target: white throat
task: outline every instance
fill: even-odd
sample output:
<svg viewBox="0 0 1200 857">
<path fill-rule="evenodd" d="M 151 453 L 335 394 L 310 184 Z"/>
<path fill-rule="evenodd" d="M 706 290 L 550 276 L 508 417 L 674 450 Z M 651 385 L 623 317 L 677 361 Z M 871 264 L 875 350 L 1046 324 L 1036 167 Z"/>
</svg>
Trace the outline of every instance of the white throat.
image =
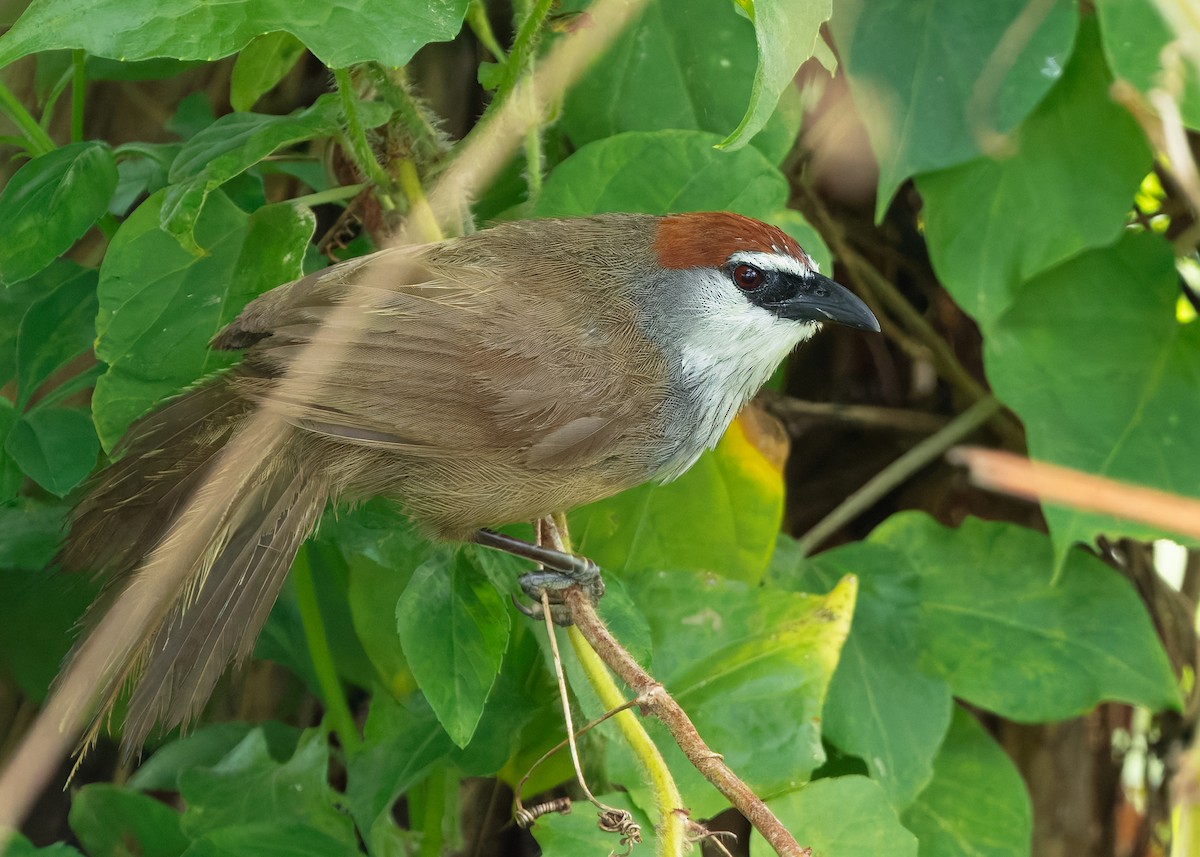
<svg viewBox="0 0 1200 857">
<path fill-rule="evenodd" d="M 684 473 L 704 450 L 715 446 L 741 407 L 753 396 L 795 346 L 811 337 L 820 327 L 815 323 L 786 320 L 750 302 L 734 287 L 727 276 L 714 270 L 698 286 L 694 278 L 688 294 L 675 293 L 681 300 L 659 318 L 670 318 L 671 338 L 663 340 L 664 350 L 677 359 L 676 378 L 685 394 L 691 436 L 682 443 L 678 451 L 659 471 L 659 477 L 667 481 Z"/>
</svg>

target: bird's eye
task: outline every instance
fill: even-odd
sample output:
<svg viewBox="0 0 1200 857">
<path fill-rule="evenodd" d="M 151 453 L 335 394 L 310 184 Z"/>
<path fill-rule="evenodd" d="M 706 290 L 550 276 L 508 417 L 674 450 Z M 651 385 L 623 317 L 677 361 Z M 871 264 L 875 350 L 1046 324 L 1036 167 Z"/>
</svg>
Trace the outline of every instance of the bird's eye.
<svg viewBox="0 0 1200 857">
<path fill-rule="evenodd" d="M 743 290 L 751 290 L 755 289 L 761 285 L 764 278 L 760 269 L 748 264 L 739 264 L 732 270 L 732 278 L 736 286 Z"/>
</svg>

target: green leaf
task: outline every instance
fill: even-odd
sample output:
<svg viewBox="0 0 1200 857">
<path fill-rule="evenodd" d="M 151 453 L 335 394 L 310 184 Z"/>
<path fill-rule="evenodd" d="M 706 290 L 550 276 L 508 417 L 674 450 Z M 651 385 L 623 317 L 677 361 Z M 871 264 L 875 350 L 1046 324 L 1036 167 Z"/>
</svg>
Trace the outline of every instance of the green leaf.
<svg viewBox="0 0 1200 857">
<path fill-rule="evenodd" d="M 1030 456 L 1088 472 L 1196 497 L 1200 483 L 1200 460 L 1194 454 L 1194 427 L 1200 423 L 1200 325 L 1179 323 L 1175 311 L 1180 288 L 1171 245 L 1159 235 L 1128 233 L 1112 247 L 1090 251 L 1040 275 L 1020 288 L 1009 311 L 994 324 L 983 351 L 988 377 L 999 396 L 1018 414 L 1026 427 Z M 1153 538 L 1160 532 L 1150 526 L 1048 505 L 1044 510 L 1059 557 L 1076 541 L 1090 541 L 1096 533 Z"/>
<path fill-rule="evenodd" d="M 433 546 L 418 535 L 410 522 L 384 501 L 377 500 L 323 523 L 320 535 L 322 541 L 341 550 L 348 567 L 347 601 L 355 632 L 380 681 L 398 699 L 415 690 L 416 685 L 398 638 L 395 607 L 412 577 L 413 571 L 429 558 Z"/>
<path fill-rule="evenodd" d="M 282 116 L 247 113 L 233 113 L 222 117 L 197 133 L 185 143 L 169 169 L 169 185 L 163 198 L 161 216 L 164 229 L 184 242 L 191 242 L 197 219 L 209 194 L 279 148 L 317 137 L 335 134 L 341 125 L 341 106 L 336 94 L 322 95 L 310 108 Z M 386 120 L 390 110 L 384 104 L 359 104 L 364 126 L 374 127 Z"/>
<path fill-rule="evenodd" d="M 42 703 L 75 636 L 79 619 L 98 591 L 98 583 L 86 574 L 61 574 L 47 570 L 62 537 L 65 506 L 19 501 L 0 509 L 0 668 L 33 703 Z"/>
<path fill-rule="evenodd" d="M 17 345 L 18 408 L 24 409 L 42 384 L 76 358 L 90 349 L 94 339 L 94 321 L 97 309 L 96 289 L 99 272 L 64 261 L 53 266 L 60 284 L 31 305 L 21 321 Z"/>
<path fill-rule="evenodd" d="M 115 58 L 126 62 L 164 57 L 188 60 L 212 60 L 235 53 L 261 34 L 286 30 L 307 46 L 326 66 L 338 68 L 372 60 L 391 67 L 405 66 L 420 47 L 434 41 L 449 41 L 460 31 L 468 0 L 403 0 L 375 0 L 299 7 L 285 0 L 236 0 L 215 4 L 193 0 L 34 0 L 0 42 L 0 67 L 30 53 L 59 48 L 80 48 L 93 55 Z"/>
<path fill-rule="evenodd" d="M 869 779 L 856 775 L 815 781 L 804 788 L 768 802 L 769 806 L 801 845 L 824 857 L 916 857 L 918 850 L 917 839 L 901 825 L 881 788 Z M 751 854 L 765 854 L 771 849 L 756 831 L 751 834 Z"/>
<path fill-rule="evenodd" d="M 214 767 L 247 737 L 251 731 L 261 731 L 271 758 L 282 761 L 292 757 L 302 734 L 299 729 L 273 721 L 255 725 L 233 721 L 201 726 L 155 750 L 152 756 L 141 764 L 128 780 L 129 787 L 145 791 L 177 791 L 179 774 L 187 770 Z"/>
<path fill-rule="evenodd" d="M 258 99 L 272 89 L 296 64 L 306 50 L 304 44 L 288 32 L 280 31 L 257 36 L 239 52 L 231 75 L 230 92 L 231 105 L 235 111 L 250 111 Z"/>
<path fill-rule="evenodd" d="M 0 568 L 23 571 L 41 571 L 47 566 L 56 552 L 63 530 L 65 508 L 60 505 L 21 500 L 15 504 L 0 506 Z"/>
<path fill-rule="evenodd" d="M 1032 833 L 1032 812 L 1029 799 L 1019 773 L 1007 755 L 967 712 L 956 706 L 950 730 L 935 762 L 933 780 L 902 816 L 903 823 L 920 841 L 922 854 L 937 857 L 1027 857 L 1030 853 Z"/>
<path fill-rule="evenodd" d="M 481 568 L 472 548 L 456 550 L 440 548 L 417 569 L 396 606 L 397 628 L 406 658 L 420 686 L 442 724 L 456 745 L 463 748 L 470 741 L 498 674 L 511 629 L 511 614 Z"/>
<path fill-rule="evenodd" d="M 911 175 L 963 163 L 985 151 L 997 135 L 1012 132 L 1060 76 L 1074 39 L 1078 18 L 1074 0 L 1060 0 L 1032 6 L 1024 0 L 967 3 L 951 0 L 849 0 L 838 4 L 831 25 L 859 116 L 864 123 L 880 167 L 876 216 L 881 219 L 898 186 Z M 1017 41 L 1009 32 L 1026 36 Z"/>
<path fill-rule="evenodd" d="M 16 497 L 24 481 L 24 475 L 16 462 L 4 447 L 7 442 L 8 437 L 19 418 L 19 414 L 12 402 L 6 398 L 0 397 L 0 504 L 6 503 Z"/>
<path fill-rule="evenodd" d="M 894 515 L 872 533 L 870 541 L 907 554 L 919 571 L 925 668 L 944 677 L 957 697 L 1020 722 L 1038 722 L 1076 717 L 1103 700 L 1125 701 L 1154 709 L 1179 708 L 1179 694 L 1167 659 L 1142 602 L 1128 581 L 1095 557 L 1077 549 L 1069 553 L 1059 581 L 1052 580 L 1053 552 L 1048 537 L 1020 526 L 968 518 L 958 529 L 944 528 L 925 515 L 913 512 Z"/>
<path fill-rule="evenodd" d="M 782 93 L 793 86 L 796 74 L 802 64 L 814 55 L 821 26 L 832 14 L 832 0 L 753 0 L 753 20 L 759 56 L 748 108 L 737 128 L 720 144 L 722 148 L 735 149 L 744 145 L 767 124 Z"/>
<path fill-rule="evenodd" d="M 875 544 L 855 543 L 828 552 L 783 572 L 789 587 L 824 593 L 849 573 L 859 576 L 860 586 L 852 627 L 830 686 L 824 709 L 824 737 L 844 752 L 860 757 L 898 810 L 909 804 L 933 776 L 933 760 L 950 724 L 952 701 L 948 684 L 921 671 L 921 609 L 920 576 L 904 554 Z"/>
<path fill-rule="evenodd" d="M 65 261 L 59 264 L 52 264 L 31 278 L 5 288 L 0 286 L 0 384 L 7 384 L 13 377 L 16 371 L 16 345 L 21 322 L 30 305 L 58 286 L 74 267 Z"/>
<path fill-rule="evenodd" d="M 729 0 L 690 0 L 685 5 L 665 0 L 648 0 L 642 13 L 595 63 L 576 85 L 569 90 L 563 106 L 562 125 L 576 147 L 626 132 L 674 129 L 712 132 L 724 136 L 739 122 L 751 97 L 756 57 L 754 28 L 734 13 Z M 772 163 L 779 163 L 794 143 L 798 126 L 798 93 L 786 93 L 790 96 L 753 142 Z M 760 106 L 770 118 L 778 91 Z"/>
<path fill-rule="evenodd" d="M 1116 76 L 1132 85 L 1144 95 L 1158 89 L 1171 93 L 1178 104 L 1185 124 L 1192 129 L 1200 128 L 1200 72 L 1191 60 L 1186 49 L 1180 49 L 1180 40 L 1192 38 L 1192 32 L 1177 32 L 1163 16 L 1163 10 L 1172 8 L 1151 0 L 1098 0 L 1095 4 L 1104 38 L 1105 55 Z M 1177 80 L 1183 84 L 1179 92 Z"/>
<path fill-rule="evenodd" d="M 418 698 L 403 704 L 384 692 L 373 696 L 364 732 L 364 741 L 359 750 L 347 759 L 346 801 L 361 831 L 371 830 L 376 822 L 391 806 L 398 797 L 422 779 L 434 764 L 449 756 L 454 749 L 453 742 L 426 701 Z"/>
<path fill-rule="evenodd" d="M 112 150 L 106 144 L 92 141 L 71 144 L 35 158 L 21 166 L 0 192 L 0 209 L 5 215 L 0 221 L 0 280 L 9 285 L 31 277 L 72 246 L 106 211 L 118 177 Z"/>
<path fill-rule="evenodd" d="M 100 445 L 90 416 L 84 409 L 43 407 L 23 415 L 12 428 L 5 444 L 6 451 L 26 475 L 57 496 L 64 496 L 84 479 L 96 465 Z"/>
<path fill-rule="evenodd" d="M 646 611 L 653 639 L 655 675 L 688 713 L 706 742 L 759 794 L 779 793 L 800 786 L 826 758 L 820 740 L 822 710 L 827 689 L 849 627 L 857 584 L 849 577 L 823 597 L 750 586 L 700 573 L 660 572 L 635 576 L 627 581 L 633 602 L 654 607 Z M 726 800 L 710 787 L 657 725 L 647 724 L 669 763 L 695 817 L 708 817 L 723 809 Z M 632 787 L 640 783 L 639 769 L 623 751 L 608 772 L 611 780 Z"/>
<path fill-rule="evenodd" d="M 783 475 L 748 439 L 742 422 L 736 419 L 714 452 L 704 454 L 681 478 L 667 484 L 646 484 L 571 512 L 571 529 L 582 554 L 587 555 L 608 571 L 673 568 L 710 571 L 722 576 L 756 583 L 767 569 L 779 530 L 783 509 Z"/>
<path fill-rule="evenodd" d="M 584 146 L 552 171 L 535 206 L 535 216 L 576 216 L 618 211 L 660 214 L 685 211 L 728 210 L 763 218 L 784 207 L 787 196 L 787 182 L 781 173 L 753 148 L 726 153 L 713 148 L 719 140 L 715 135 L 691 130 L 624 133 Z"/>
<path fill-rule="evenodd" d="M 251 854 L 257 857 L 362 857 L 357 843 L 342 836 L 333 836 L 326 832 L 301 822 L 291 821 L 285 824 L 270 820 L 223 828 L 213 831 L 194 841 L 184 853 L 184 857 L 244 857 Z"/>
<path fill-rule="evenodd" d="M 139 792 L 103 783 L 86 785 L 72 799 L 69 817 L 71 829 L 91 855 L 137 855 L 141 857 L 174 857 L 183 853 L 191 841 L 180 830 L 180 813 L 165 804 Z"/>
<path fill-rule="evenodd" d="M 261 729 L 254 729 L 214 767 L 181 771 L 178 788 L 186 806 L 183 818 L 183 831 L 195 839 L 224 829 L 263 823 L 281 831 L 300 824 L 320 833 L 328 840 L 354 845 L 355 837 L 351 820 L 337 808 L 337 796 L 327 781 L 329 748 L 323 736 L 314 730 L 305 733 L 291 758 L 281 763 L 272 757 L 267 739 Z"/>
<path fill-rule="evenodd" d="M 97 384 L 92 403 L 97 429 L 106 448 L 111 448 L 129 424 L 157 402 L 203 376 L 233 364 L 236 355 L 208 350 L 208 341 L 235 316 L 249 299 L 273 286 L 301 277 L 303 252 L 316 223 L 310 210 L 286 203 L 264 208 L 247 217 L 222 194 L 214 194 L 197 222 L 197 236 L 209 253 L 197 259 L 159 226 L 162 193 L 149 197 L 120 227 L 100 269 L 96 354 L 109 368 Z"/>
<path fill-rule="evenodd" d="M 145 194 L 154 193 L 167 185 L 169 168 L 183 146 L 179 143 L 168 143 L 156 144 L 134 142 L 124 144 L 116 149 L 118 183 L 109 204 L 109 212 L 120 217 L 126 216 L 135 203 Z"/>
<path fill-rule="evenodd" d="M 58 843 L 42 848 L 38 848 L 32 845 L 29 840 L 19 834 L 14 834 L 4 853 L 4 857 L 83 857 L 82 853 L 64 843 Z"/>
<path fill-rule="evenodd" d="M 1074 53 L 1061 79 L 1012 137 L 1015 156 L 996 159 L 980 158 L 958 167 L 918 176 L 917 186 L 923 198 L 927 242 L 935 270 L 958 304 L 987 329 L 1011 303 L 1018 284 L 1087 248 L 1112 243 L 1124 228 L 1134 195 L 1152 163 L 1152 155 L 1140 127 L 1128 111 L 1114 104 L 1109 93 L 1112 81 L 1104 63 L 1096 28 L 1090 19 L 1084 22 Z"/>
</svg>

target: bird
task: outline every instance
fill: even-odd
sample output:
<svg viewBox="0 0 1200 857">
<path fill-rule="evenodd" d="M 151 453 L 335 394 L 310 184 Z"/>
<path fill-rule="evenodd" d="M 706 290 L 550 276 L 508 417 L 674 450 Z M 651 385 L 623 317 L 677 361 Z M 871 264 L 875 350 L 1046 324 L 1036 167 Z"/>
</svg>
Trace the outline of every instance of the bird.
<svg viewBox="0 0 1200 857">
<path fill-rule="evenodd" d="M 181 510 L 204 491 L 223 450 L 262 408 L 282 419 L 282 435 L 242 477 L 228 507 L 204 534 L 184 580 L 126 662 L 102 680 L 90 740 L 126 684 L 133 685 L 121 738 L 126 757 L 138 751 L 154 727 L 187 726 L 202 708 L 225 667 L 248 656 L 302 542 L 314 531 L 328 503 L 392 497 L 430 538 L 450 542 L 476 542 L 544 562 L 549 572 L 526 576 L 535 591 L 557 576 L 603 592 L 594 563 L 504 537 L 491 528 L 566 511 L 648 481 L 676 479 L 718 441 L 735 416 L 791 351 L 829 322 L 877 333 L 879 324 L 863 300 L 826 276 L 792 237 L 774 226 L 727 211 L 668 215 L 620 214 L 507 222 L 437 243 L 390 248 L 340 263 L 261 294 L 212 340 L 211 348 L 244 352 L 240 365 L 200 382 L 133 423 L 109 463 L 90 480 L 72 513 L 59 563 L 103 573 L 110 600 L 152 569 L 144 560 L 164 545 Z M 323 360 L 304 359 L 305 349 L 319 341 L 332 348 Z"/>
</svg>

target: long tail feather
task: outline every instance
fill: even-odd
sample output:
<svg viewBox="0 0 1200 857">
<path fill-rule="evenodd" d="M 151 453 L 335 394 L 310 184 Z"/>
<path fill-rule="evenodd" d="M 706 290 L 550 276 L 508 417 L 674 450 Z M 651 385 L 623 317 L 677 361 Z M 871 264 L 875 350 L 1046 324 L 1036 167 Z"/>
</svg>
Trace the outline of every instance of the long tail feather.
<svg viewBox="0 0 1200 857">
<path fill-rule="evenodd" d="M 225 447 L 248 425 L 253 406 L 237 397 L 232 380 L 223 377 L 185 395 L 131 427 L 122 457 L 97 477 L 73 518 L 70 538 L 60 557 L 65 566 L 99 568 L 111 574 L 105 596 L 88 617 L 93 622 L 112 601 L 133 591 L 167 562 L 186 564 L 150 626 L 100 679 L 97 710 L 80 748 L 91 745 L 125 686 L 133 686 L 123 731 L 122 752 L 127 757 L 137 752 L 157 722 L 164 728 L 187 724 L 201 709 L 227 664 L 248 656 L 301 544 L 315 527 L 331 488 L 319 472 L 306 472 L 296 448 L 301 441 L 287 427 L 288 437 L 260 445 L 264 453 L 237 470 L 232 482 L 225 481 L 222 507 L 201 524 L 187 518 L 189 506 L 213 489 L 212 476 Z"/>
</svg>

